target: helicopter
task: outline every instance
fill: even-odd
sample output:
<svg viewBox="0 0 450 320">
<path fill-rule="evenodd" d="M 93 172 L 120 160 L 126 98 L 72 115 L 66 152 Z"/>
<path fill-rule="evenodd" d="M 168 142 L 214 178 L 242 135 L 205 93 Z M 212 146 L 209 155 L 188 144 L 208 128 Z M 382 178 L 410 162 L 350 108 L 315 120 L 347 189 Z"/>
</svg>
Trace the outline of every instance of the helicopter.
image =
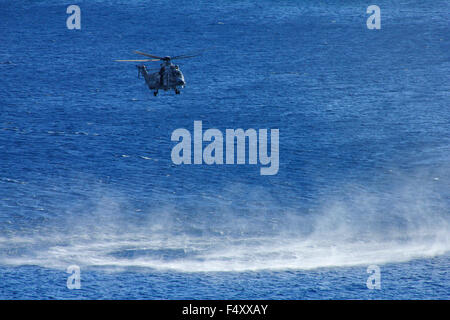
<svg viewBox="0 0 450 320">
<path fill-rule="evenodd" d="M 136 65 L 138 72 L 138 79 L 142 74 L 149 89 L 149 90 L 153 90 L 154 97 L 158 95 L 159 90 L 174 90 L 175 94 L 180 94 L 180 89 L 184 87 L 186 83 L 183 75 L 178 65 L 174 65 L 171 61 L 177 59 L 184 59 L 198 56 L 201 54 L 187 55 L 180 55 L 172 57 L 168 56 L 163 57 L 146 53 L 139 51 L 135 51 L 133 52 L 153 59 L 114 60 L 118 62 L 151 62 L 162 61 L 159 71 L 155 72 L 150 72 L 156 70 L 149 70 L 144 64 Z"/>
</svg>

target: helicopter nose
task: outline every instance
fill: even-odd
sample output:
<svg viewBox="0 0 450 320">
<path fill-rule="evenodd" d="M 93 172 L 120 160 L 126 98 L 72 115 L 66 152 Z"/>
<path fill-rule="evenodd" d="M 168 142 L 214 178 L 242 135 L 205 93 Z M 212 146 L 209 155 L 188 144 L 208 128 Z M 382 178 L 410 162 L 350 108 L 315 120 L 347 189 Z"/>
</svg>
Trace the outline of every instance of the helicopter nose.
<svg viewBox="0 0 450 320">
<path fill-rule="evenodd" d="M 177 84 L 179 85 L 183 85 L 181 86 L 185 85 L 185 81 L 184 81 L 180 79 L 178 79 Z"/>
</svg>

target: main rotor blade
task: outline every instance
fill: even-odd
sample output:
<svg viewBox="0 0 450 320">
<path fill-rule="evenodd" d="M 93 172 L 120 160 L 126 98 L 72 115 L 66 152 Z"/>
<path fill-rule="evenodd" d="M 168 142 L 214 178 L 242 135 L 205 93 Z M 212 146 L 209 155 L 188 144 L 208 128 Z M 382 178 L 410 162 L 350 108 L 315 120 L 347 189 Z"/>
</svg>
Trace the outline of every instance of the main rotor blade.
<svg viewBox="0 0 450 320">
<path fill-rule="evenodd" d="M 163 57 L 158 56 L 149 54 L 147 53 L 141 52 L 136 50 L 135 52 L 134 50 L 134 53 L 142 55 L 153 58 L 159 59 L 163 59 Z"/>
<path fill-rule="evenodd" d="M 114 60 L 117 62 L 145 62 L 160 61 L 160 59 L 134 59 L 130 60 Z"/>
<path fill-rule="evenodd" d="M 195 55 L 184 55 L 176 56 L 172 58 L 171 59 L 171 60 L 180 59 L 192 58 L 198 56 L 202 55 L 201 54 L 197 54 Z"/>
<path fill-rule="evenodd" d="M 189 53 L 172 57 L 171 59 L 175 59 L 188 58 L 197 56 L 201 55 L 206 51 L 210 50 L 214 47 L 211 46 L 211 47 L 206 48 L 200 51 L 194 52 Z"/>
</svg>

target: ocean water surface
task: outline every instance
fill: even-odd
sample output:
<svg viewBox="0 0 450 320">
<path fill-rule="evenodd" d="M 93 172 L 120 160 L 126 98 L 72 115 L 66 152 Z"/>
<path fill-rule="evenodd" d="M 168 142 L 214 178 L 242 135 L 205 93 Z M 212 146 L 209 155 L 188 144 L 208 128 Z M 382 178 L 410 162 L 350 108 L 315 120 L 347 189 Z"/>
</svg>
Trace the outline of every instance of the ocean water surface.
<svg viewBox="0 0 450 320">
<path fill-rule="evenodd" d="M 334 1 L 78 1 L 81 11 L 81 30 L 66 29 L 68 3 L 63 1 L 0 1 L 0 263 L 0 299 L 450 299 L 450 107 L 449 1 L 377 1 L 381 11 L 381 30 L 367 30 L 367 3 Z M 279 172 L 275 175 L 260 175 L 261 165 L 175 165 L 172 161 L 172 132 L 178 128 L 194 131 L 194 121 L 202 121 L 203 129 L 279 129 Z M 206 49 L 200 57 L 177 61 L 188 83 L 179 95 L 163 91 L 155 98 L 138 76 L 134 63 L 117 63 L 114 59 L 141 59 L 132 50 L 139 50 L 162 56 L 194 53 Z M 81 290 L 67 289 L 68 265 L 81 267 Z M 380 266 L 381 290 L 370 290 L 366 285 L 370 265 Z M 149 68 L 159 69 L 158 62 L 148 62 Z"/>
</svg>

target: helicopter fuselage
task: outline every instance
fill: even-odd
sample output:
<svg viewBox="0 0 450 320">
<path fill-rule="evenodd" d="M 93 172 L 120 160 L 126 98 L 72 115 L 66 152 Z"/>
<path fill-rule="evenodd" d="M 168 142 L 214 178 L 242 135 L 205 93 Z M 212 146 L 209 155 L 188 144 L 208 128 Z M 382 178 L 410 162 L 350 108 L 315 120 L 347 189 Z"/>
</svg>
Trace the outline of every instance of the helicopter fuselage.
<svg viewBox="0 0 450 320">
<path fill-rule="evenodd" d="M 185 80 L 183 74 L 177 65 L 172 64 L 171 61 L 178 59 L 186 59 L 195 57 L 200 55 L 201 53 L 185 55 L 167 56 L 160 56 L 135 50 L 134 53 L 145 56 L 148 59 L 138 59 L 114 60 L 118 62 L 151 62 L 162 61 L 159 72 L 149 73 L 145 65 L 143 64 L 135 66 L 138 68 L 138 77 L 142 74 L 149 89 L 152 90 L 155 96 L 158 94 L 158 90 L 174 90 L 176 94 L 180 94 L 180 89 L 185 87 Z"/>
<path fill-rule="evenodd" d="M 183 74 L 179 68 L 175 65 L 169 62 L 170 61 L 166 61 L 161 64 L 161 68 L 159 72 L 149 73 L 145 65 L 138 65 L 139 74 L 142 74 L 149 89 L 153 90 L 155 97 L 159 90 L 174 90 L 178 95 L 180 92 L 179 90 L 185 86 L 185 82 Z"/>
</svg>

